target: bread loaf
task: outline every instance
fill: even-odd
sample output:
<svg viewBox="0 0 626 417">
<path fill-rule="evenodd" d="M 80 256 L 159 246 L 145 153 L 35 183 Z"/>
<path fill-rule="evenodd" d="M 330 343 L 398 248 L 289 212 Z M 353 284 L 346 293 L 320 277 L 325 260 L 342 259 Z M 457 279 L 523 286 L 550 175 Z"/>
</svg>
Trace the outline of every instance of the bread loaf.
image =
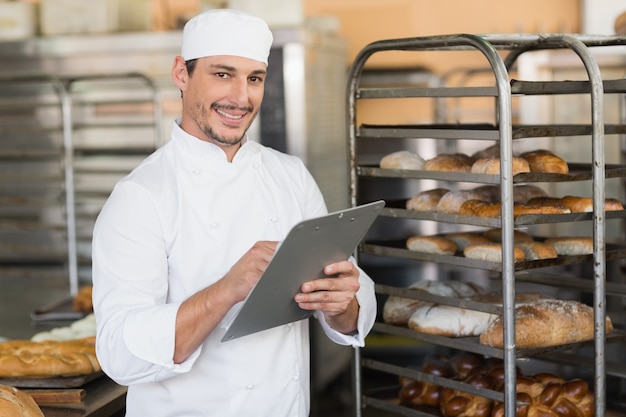
<svg viewBox="0 0 626 417">
<path fill-rule="evenodd" d="M 485 201 L 486 199 L 484 194 L 471 190 L 460 190 L 456 191 L 450 191 L 442 196 L 437 205 L 436 211 L 438 212 L 454 214 L 458 214 L 463 204 L 470 200 Z"/>
<path fill-rule="evenodd" d="M 481 174 L 500 175 L 500 158 L 485 158 L 483 159 L 479 159 L 474 162 L 471 168 L 471 173 Z M 512 173 L 514 175 L 521 173 L 530 172 L 530 169 L 528 163 L 524 158 L 516 157 L 512 157 L 511 163 Z"/>
<path fill-rule="evenodd" d="M 554 248 L 558 255 L 573 256 L 591 254 L 593 253 L 593 239 L 590 237 L 553 237 L 545 240 L 544 242 Z"/>
<path fill-rule="evenodd" d="M 424 381 L 420 381 L 413 379 L 399 377 L 401 388 L 399 394 L 400 403 L 404 405 L 422 405 L 438 407 L 440 402 L 440 394 L 441 388 L 437 385 Z M 449 364 L 441 360 L 427 358 L 419 371 L 427 374 L 445 378 L 449 378 L 453 376 L 453 371 Z"/>
<path fill-rule="evenodd" d="M 457 245 L 452 241 L 443 237 L 437 236 L 412 236 L 407 239 L 406 245 L 409 250 L 420 252 L 444 255 L 454 255 L 457 251 Z"/>
<path fill-rule="evenodd" d="M 532 206 L 553 206 L 557 207 L 568 208 L 561 205 L 561 198 L 557 197 L 541 196 L 536 196 L 538 197 L 533 197 L 528 200 L 526 204 Z"/>
<path fill-rule="evenodd" d="M 550 151 L 542 149 L 522 153 L 520 156 L 527 160 L 530 168 L 530 172 L 551 173 L 556 173 L 565 174 L 569 173 L 569 168 L 567 162 Z"/>
<path fill-rule="evenodd" d="M 78 292 L 73 298 L 72 303 L 72 309 L 75 311 L 85 313 L 89 313 L 93 312 L 92 293 L 92 286 L 90 285 L 81 288 Z"/>
<path fill-rule="evenodd" d="M 477 285 L 460 281 L 432 281 L 427 280 L 414 283 L 408 288 L 430 294 L 447 297 L 462 298 L 476 295 L 484 293 L 484 289 Z M 389 296 L 385 302 L 383 308 L 383 319 L 385 323 L 395 325 L 406 326 L 413 312 L 420 306 L 429 303 L 419 300 L 395 296 Z"/>
<path fill-rule="evenodd" d="M 5 385 L 0 385 L 0 416 L 7 417 L 45 417 L 42 411 L 31 396 L 24 392 L 11 386 Z"/>
<path fill-rule="evenodd" d="M 555 346 L 584 341 L 593 339 L 594 333 L 594 313 L 592 308 L 579 302 L 551 299 L 545 299 L 515 307 L 515 329 L 516 347 L 520 349 L 537 348 Z M 497 317 L 480 336 L 480 343 L 485 345 L 499 348 L 503 348 L 503 317 Z M 608 316 L 606 320 L 607 332 L 612 331 L 612 323 Z M 543 330 L 538 333 L 537 329 Z"/>
<path fill-rule="evenodd" d="M 35 342 L 27 340 L 16 340 L 0 343 L 0 377 L 36 377 L 71 376 L 92 374 L 101 370 L 95 351 L 95 336 L 82 339 L 67 341 L 51 341 Z"/>
<path fill-rule="evenodd" d="M 485 397 L 471 394 L 467 392 L 450 388 L 444 388 L 441 392 L 440 408 L 441 414 L 445 417 L 490 417 L 493 409 L 493 401 Z M 477 389 L 488 389 L 492 390 L 497 388 L 497 382 L 494 378 L 482 373 L 472 373 L 463 381 Z"/>
<path fill-rule="evenodd" d="M 489 238 L 473 232 L 459 232 L 455 233 L 445 234 L 446 238 L 452 241 L 456 244 L 459 251 L 463 251 L 467 246 L 473 244 L 486 243 L 490 242 Z"/>
<path fill-rule="evenodd" d="M 532 242 L 520 242 L 516 244 L 524 252 L 526 260 L 536 260 L 556 258 L 558 254 L 554 247 L 546 243 L 542 242 L 530 241 Z"/>
<path fill-rule="evenodd" d="M 454 154 L 441 154 L 424 162 L 423 170 L 427 171 L 450 172 L 470 172 L 473 163 L 473 159 L 467 155 L 460 153 Z"/>
<path fill-rule="evenodd" d="M 425 161 L 416 153 L 406 150 L 403 150 L 384 155 L 379 164 L 380 168 L 387 169 L 416 170 L 421 170 Z"/>
<path fill-rule="evenodd" d="M 494 185 L 482 185 L 471 190 L 480 196 L 479 200 L 482 200 L 488 202 L 496 202 L 500 201 L 500 186 Z"/>
<path fill-rule="evenodd" d="M 476 244 L 467 246 L 463 252 L 465 257 L 470 259 L 474 259 L 491 262 L 502 263 L 502 244 L 493 242 L 495 243 Z M 514 254 L 514 262 L 519 262 L 524 260 L 525 258 L 524 252 L 515 244 L 513 248 Z"/>
<path fill-rule="evenodd" d="M 492 203 L 476 200 L 469 200 L 460 205 L 459 212 L 460 215 L 494 218 L 501 217 L 501 203 Z M 552 214 L 563 214 L 571 212 L 566 207 L 514 204 L 513 209 L 513 214 L 514 218 L 523 215 L 535 214 L 539 215 Z"/>
<path fill-rule="evenodd" d="M 547 192 L 537 186 L 528 184 L 522 185 L 515 185 L 513 188 L 513 198 L 515 203 L 522 204 L 527 204 L 531 199 L 535 198 L 544 197 L 548 197 Z"/>
<path fill-rule="evenodd" d="M 559 204 L 563 206 L 568 207 L 572 213 L 585 212 L 593 212 L 593 202 L 592 198 L 572 196 L 565 196 L 560 199 Z M 609 211 L 624 210 L 623 206 L 620 201 L 615 199 L 609 198 L 605 200 L 605 211 Z"/>
<path fill-rule="evenodd" d="M 480 159 L 499 158 L 500 156 L 500 145 L 497 143 L 476 152 L 471 155 L 472 159 L 476 160 Z"/>
<path fill-rule="evenodd" d="M 440 200 L 450 190 L 443 188 L 434 189 L 423 191 L 415 195 L 406 202 L 406 209 L 418 211 L 433 212 L 437 210 L 437 206 Z"/>
</svg>

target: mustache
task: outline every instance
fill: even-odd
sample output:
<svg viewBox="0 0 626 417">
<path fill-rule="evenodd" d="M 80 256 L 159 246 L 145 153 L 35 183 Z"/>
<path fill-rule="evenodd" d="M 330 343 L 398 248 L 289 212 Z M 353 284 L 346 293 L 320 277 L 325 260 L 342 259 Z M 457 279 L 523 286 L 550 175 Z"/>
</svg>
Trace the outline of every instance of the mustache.
<svg viewBox="0 0 626 417">
<path fill-rule="evenodd" d="M 210 106 L 215 109 L 227 111 L 231 110 L 231 111 L 235 110 L 247 112 L 252 112 L 252 107 L 250 106 L 238 107 L 240 106 L 231 105 L 217 104 L 217 103 Z"/>
</svg>

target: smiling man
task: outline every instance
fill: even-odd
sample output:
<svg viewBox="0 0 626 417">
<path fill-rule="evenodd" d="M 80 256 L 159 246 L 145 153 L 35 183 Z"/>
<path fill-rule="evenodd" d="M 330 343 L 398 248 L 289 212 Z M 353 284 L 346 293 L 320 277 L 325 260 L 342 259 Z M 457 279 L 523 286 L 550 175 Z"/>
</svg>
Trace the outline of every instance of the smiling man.
<svg viewBox="0 0 626 417">
<path fill-rule="evenodd" d="M 185 25 L 181 55 L 175 58 L 171 76 L 182 95 L 182 116 L 172 127 L 171 140 L 150 156 L 117 184 L 99 216 L 93 234 L 93 299 L 97 325 L 97 353 L 103 369 L 114 381 L 128 386 L 126 416 L 146 417 L 175 416 L 285 416 L 307 417 L 310 407 L 309 323 L 306 319 L 226 342 L 220 342 L 226 330 L 272 258 L 278 242 L 301 220 L 326 214 L 325 202 L 314 180 L 300 160 L 249 140 L 245 134 L 261 108 L 272 34 L 263 20 L 232 10 L 211 10 L 193 18 Z M 326 266 L 325 273 L 332 278 L 314 279 L 304 284 L 294 299 L 302 309 L 312 310 L 328 338 L 341 345 L 361 346 L 372 326 L 377 310 L 372 281 L 349 259 Z"/>
</svg>

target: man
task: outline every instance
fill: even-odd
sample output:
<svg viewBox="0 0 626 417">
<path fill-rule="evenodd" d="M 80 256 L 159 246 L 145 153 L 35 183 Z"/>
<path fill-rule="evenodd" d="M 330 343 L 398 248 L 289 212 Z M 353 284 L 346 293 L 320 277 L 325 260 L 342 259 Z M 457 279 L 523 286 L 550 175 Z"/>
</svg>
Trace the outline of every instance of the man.
<svg viewBox="0 0 626 417">
<path fill-rule="evenodd" d="M 171 75 L 182 94 L 182 118 L 173 125 L 171 140 L 118 183 L 98 217 L 93 236 L 93 299 L 98 328 L 97 353 L 104 371 L 119 384 L 128 385 L 127 416 L 145 417 L 172 416 L 308 416 L 310 405 L 308 320 L 300 321 L 222 343 L 221 339 L 244 299 L 262 275 L 279 242 L 298 221 L 327 213 L 319 188 L 300 160 L 247 140 L 246 132 L 261 107 L 272 33 L 261 19 L 231 10 L 211 10 L 190 20 L 183 31 L 182 55 L 175 58 Z M 348 259 L 326 266 L 325 273 L 334 277 L 306 282 L 294 299 L 302 309 L 313 310 L 327 336 L 337 344 L 361 346 L 377 315 L 372 281 Z"/>
</svg>

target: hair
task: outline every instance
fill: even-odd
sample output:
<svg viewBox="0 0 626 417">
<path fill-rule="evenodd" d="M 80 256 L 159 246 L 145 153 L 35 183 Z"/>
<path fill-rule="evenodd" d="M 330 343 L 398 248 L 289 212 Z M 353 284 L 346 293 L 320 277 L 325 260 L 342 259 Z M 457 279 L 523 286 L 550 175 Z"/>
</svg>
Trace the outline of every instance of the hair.
<svg viewBox="0 0 626 417">
<path fill-rule="evenodd" d="M 196 67 L 197 61 L 197 59 L 193 59 L 185 61 L 186 68 L 189 75 L 190 76 L 192 75 Z"/>
</svg>

